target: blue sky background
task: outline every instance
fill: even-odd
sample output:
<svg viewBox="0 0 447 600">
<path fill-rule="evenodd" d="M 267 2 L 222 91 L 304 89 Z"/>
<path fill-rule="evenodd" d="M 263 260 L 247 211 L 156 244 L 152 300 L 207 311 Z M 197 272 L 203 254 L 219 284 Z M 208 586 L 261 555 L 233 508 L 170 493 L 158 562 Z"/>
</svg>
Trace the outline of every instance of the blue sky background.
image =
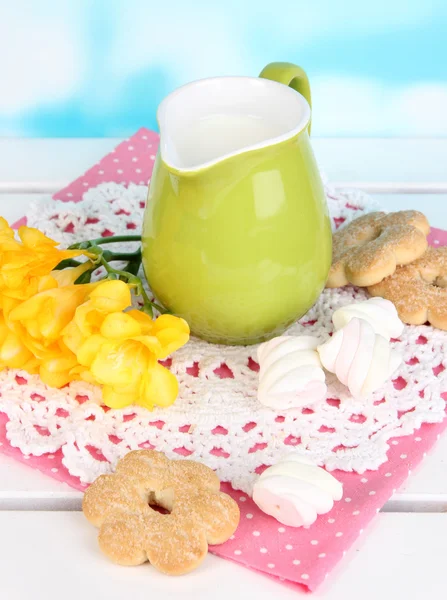
<svg viewBox="0 0 447 600">
<path fill-rule="evenodd" d="M 257 75 L 266 63 L 276 60 L 295 62 L 305 68 L 310 76 L 314 101 L 313 135 L 325 136 L 447 136 L 447 4 L 446 0 L 283 0 L 168 0 L 13 0 L 0 0 L 0 136 L 126 136 L 143 125 L 156 129 L 155 112 L 160 100 L 179 85 L 198 78 L 216 75 Z"/>
</svg>

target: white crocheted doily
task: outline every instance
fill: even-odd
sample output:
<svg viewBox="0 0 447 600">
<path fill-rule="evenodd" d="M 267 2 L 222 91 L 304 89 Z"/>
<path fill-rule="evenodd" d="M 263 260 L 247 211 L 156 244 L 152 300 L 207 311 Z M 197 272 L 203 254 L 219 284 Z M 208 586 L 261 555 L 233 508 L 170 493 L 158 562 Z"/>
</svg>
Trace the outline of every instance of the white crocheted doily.
<svg viewBox="0 0 447 600">
<path fill-rule="evenodd" d="M 87 483 L 109 470 L 130 449 L 153 446 L 172 457 L 183 455 L 204 462 L 216 470 L 220 478 L 249 493 L 256 473 L 262 466 L 274 463 L 292 447 L 330 469 L 362 472 L 368 469 L 376 469 L 387 460 L 388 439 L 410 434 L 424 423 L 440 422 L 445 414 L 445 403 L 441 394 L 447 387 L 447 374 L 443 364 L 447 349 L 447 333 L 426 326 L 407 327 L 395 346 L 404 355 L 404 362 L 394 379 L 366 400 L 354 400 L 343 386 L 328 374 L 328 398 L 303 410 L 277 413 L 259 404 L 256 397 L 258 379 L 255 346 L 245 347 L 216 346 L 194 339 L 173 355 L 170 367 L 180 381 L 180 396 L 172 407 L 151 412 L 139 407 L 129 407 L 123 410 L 109 410 L 101 406 L 101 389 L 78 382 L 60 390 L 50 389 L 35 376 L 11 370 L 0 372 L 0 410 L 8 415 L 7 436 L 11 444 L 26 454 L 42 455 L 62 450 L 63 463 L 70 473 Z M 132 185 L 128 188 L 110 182 L 91 189 L 85 193 L 83 202 L 77 204 L 45 199 L 34 205 L 28 216 L 28 222 L 66 245 L 81 240 L 99 237 L 105 229 L 116 234 L 139 231 L 146 197 L 147 187 Z M 293 335 L 308 334 L 325 339 L 332 330 L 331 315 L 338 306 L 366 298 L 364 290 L 346 289 L 324 290 L 315 306 L 288 332 Z M 336 191 L 327 187 L 328 204 L 334 224 L 340 224 L 374 208 L 371 199 L 359 191 Z"/>
</svg>

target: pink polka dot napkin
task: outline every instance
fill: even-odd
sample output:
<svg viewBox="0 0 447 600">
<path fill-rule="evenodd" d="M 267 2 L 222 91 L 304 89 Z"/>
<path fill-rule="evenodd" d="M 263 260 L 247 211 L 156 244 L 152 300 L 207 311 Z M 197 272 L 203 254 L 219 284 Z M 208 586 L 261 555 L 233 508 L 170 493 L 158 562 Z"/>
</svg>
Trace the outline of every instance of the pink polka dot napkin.
<svg viewBox="0 0 447 600">
<path fill-rule="evenodd" d="M 321 516 L 309 529 L 285 527 L 272 518 L 259 511 L 250 498 L 225 484 L 222 488 L 238 502 L 241 512 L 241 523 L 235 535 L 225 544 L 210 549 L 217 555 L 238 562 L 252 569 L 263 572 L 290 584 L 304 586 L 311 591 L 316 589 L 363 531 L 371 520 L 422 459 L 444 430 L 447 424 L 446 419 L 442 424 L 422 426 L 417 434 L 392 440 L 388 454 L 389 461 L 376 471 L 361 475 L 336 471 L 332 473 L 344 484 L 344 497 L 329 514 Z M 150 176 L 158 144 L 158 134 L 141 128 L 134 136 L 125 141 L 77 180 L 56 194 L 53 198 L 66 201 L 80 201 L 84 192 L 89 188 L 108 181 L 145 184 Z M 86 487 L 76 478 L 70 475 L 63 465 L 61 450 L 54 454 L 39 457 L 22 455 L 18 449 L 11 447 L 6 436 L 7 417 L 0 413 L 0 451 L 80 490 Z M 447 245 L 447 232 L 432 229 L 430 241 L 434 245 Z M 21 219 L 15 226 L 25 223 L 25 219 Z"/>
</svg>

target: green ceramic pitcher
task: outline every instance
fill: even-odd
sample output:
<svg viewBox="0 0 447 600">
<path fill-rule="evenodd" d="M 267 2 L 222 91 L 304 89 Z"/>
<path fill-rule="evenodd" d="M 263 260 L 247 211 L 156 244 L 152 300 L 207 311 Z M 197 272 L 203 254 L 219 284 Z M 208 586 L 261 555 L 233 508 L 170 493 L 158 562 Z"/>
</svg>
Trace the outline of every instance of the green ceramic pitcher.
<svg viewBox="0 0 447 600">
<path fill-rule="evenodd" d="M 323 187 L 309 140 L 310 120 L 310 90 L 308 80 L 303 70 L 289 63 L 272 63 L 264 69 L 259 78 L 241 77 L 219 77 L 197 81 L 179 88 L 162 101 L 157 114 L 160 131 L 160 146 L 151 181 L 143 228 L 143 264 L 150 287 L 158 300 L 172 312 L 186 319 L 193 334 L 210 342 L 230 344 L 250 344 L 266 340 L 281 333 L 312 306 L 323 289 L 331 262 L 331 230 Z"/>
</svg>

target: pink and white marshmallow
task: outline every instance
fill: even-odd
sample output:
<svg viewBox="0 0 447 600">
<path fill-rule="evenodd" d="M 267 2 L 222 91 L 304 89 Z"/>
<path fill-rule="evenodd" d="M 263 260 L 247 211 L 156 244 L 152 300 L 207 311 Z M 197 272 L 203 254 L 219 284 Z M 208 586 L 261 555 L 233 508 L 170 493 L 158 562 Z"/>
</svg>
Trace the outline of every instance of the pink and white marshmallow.
<svg viewBox="0 0 447 600">
<path fill-rule="evenodd" d="M 276 410 L 298 408 L 309 405 L 324 398 L 327 390 L 324 373 L 317 350 L 318 339 L 311 336 L 294 337 L 290 336 L 280 336 L 260 345 L 258 349 L 258 359 L 260 367 L 259 375 L 258 398 L 262 404 Z"/>
<path fill-rule="evenodd" d="M 351 304 L 340 308 L 335 311 L 332 316 L 332 320 L 336 329 L 341 329 L 347 325 L 352 318 L 360 318 L 366 320 L 373 328 L 376 334 L 380 335 L 389 340 L 392 338 L 398 338 L 402 333 L 404 329 L 404 325 L 398 316 L 396 308 L 392 302 L 386 299 L 378 297 L 374 297 L 364 301 Z"/>
<path fill-rule="evenodd" d="M 327 371 L 334 373 L 341 382 L 346 385 L 353 396 L 358 397 L 366 396 L 382 386 L 396 370 L 403 360 L 400 354 L 392 348 L 388 340 L 380 335 L 376 334 L 371 324 L 366 320 L 353 317 L 346 326 L 335 332 L 329 340 L 318 347 L 321 362 Z"/>
<path fill-rule="evenodd" d="M 275 465 L 266 469 L 255 483 L 253 491 L 253 500 L 264 513 L 272 516 L 284 525 L 295 527 L 308 527 L 314 523 L 318 515 L 328 513 L 333 507 L 334 501 L 341 500 L 343 493 L 343 485 L 329 473 L 296 453 L 291 453 Z"/>
</svg>

